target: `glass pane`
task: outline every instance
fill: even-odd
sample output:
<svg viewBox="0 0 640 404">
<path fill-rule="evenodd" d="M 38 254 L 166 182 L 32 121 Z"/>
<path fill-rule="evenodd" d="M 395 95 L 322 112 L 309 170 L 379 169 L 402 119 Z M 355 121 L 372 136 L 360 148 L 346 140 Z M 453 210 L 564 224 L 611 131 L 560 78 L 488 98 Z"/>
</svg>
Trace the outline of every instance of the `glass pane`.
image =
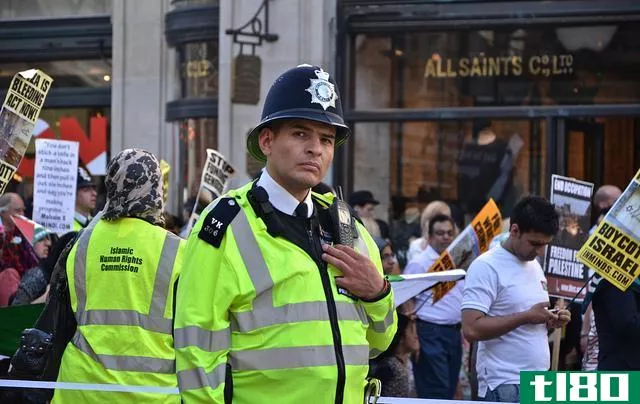
<svg viewBox="0 0 640 404">
<path fill-rule="evenodd" d="M 218 93 L 218 42 L 207 42 L 205 43 L 191 43 L 178 47 L 178 67 L 177 71 L 180 75 L 181 89 L 182 98 L 201 97 L 217 97 Z"/>
<path fill-rule="evenodd" d="M 202 171 L 207 154 L 206 153 L 207 148 L 217 149 L 217 119 L 189 119 L 184 121 L 180 125 L 180 133 L 181 167 L 182 167 L 180 188 L 183 193 L 183 199 L 181 203 L 197 195 L 200 184 Z"/>
<path fill-rule="evenodd" d="M 20 19 L 38 17 L 42 18 L 59 17 L 84 16 L 107 15 L 111 14 L 112 8 L 112 0 L 84 0 L 80 1 L 74 0 L 3 0 L 0 10 L 0 18 L 7 19 L 11 18 Z"/>
<path fill-rule="evenodd" d="M 53 88 L 70 87 L 109 87 L 111 84 L 112 75 L 111 59 L 104 60 L 89 60 L 44 62 L 40 62 L 36 64 L 13 63 L 9 64 L 0 64 L 0 88 L 7 88 L 12 78 L 17 72 L 35 68 L 40 69 L 49 75 L 54 78 Z"/>
<path fill-rule="evenodd" d="M 639 120 L 632 117 L 608 117 L 600 118 L 565 119 L 566 133 L 566 155 L 567 175 L 579 179 L 595 183 L 597 187 L 604 184 L 612 184 L 624 189 L 637 170 L 636 155 L 640 145 L 640 138 L 631 135 L 638 132 Z"/>
<path fill-rule="evenodd" d="M 185 7 L 200 6 L 219 6 L 219 0 L 171 0 L 172 7 L 177 8 Z"/>
<path fill-rule="evenodd" d="M 451 206 L 459 225 L 465 225 L 491 197 L 496 201 L 504 217 L 508 217 L 513 206 L 520 197 L 529 193 L 544 194 L 546 190 L 546 180 L 544 175 L 546 143 L 546 129 L 541 120 L 475 120 L 470 121 L 413 122 L 387 123 L 359 123 L 355 125 L 354 189 L 369 189 L 381 203 L 375 210 L 376 217 L 395 223 L 395 228 L 406 227 L 407 222 L 417 223 L 419 229 L 419 215 L 426 205 L 435 200 L 443 200 Z M 393 247 L 400 250 L 408 246 L 401 244 Z"/>
<path fill-rule="evenodd" d="M 640 56 L 640 42 L 636 40 L 640 32 L 640 25 L 627 23 L 617 25 L 577 27 L 528 27 L 508 29 L 469 30 L 399 33 L 391 36 L 359 35 L 356 42 L 356 78 L 360 84 L 359 74 L 365 74 L 370 79 L 365 87 L 358 88 L 356 106 L 361 109 L 372 103 L 418 108 L 451 107 L 482 105 L 547 105 L 613 103 L 631 103 L 640 101 L 640 83 L 637 79 L 637 60 Z"/>
</svg>

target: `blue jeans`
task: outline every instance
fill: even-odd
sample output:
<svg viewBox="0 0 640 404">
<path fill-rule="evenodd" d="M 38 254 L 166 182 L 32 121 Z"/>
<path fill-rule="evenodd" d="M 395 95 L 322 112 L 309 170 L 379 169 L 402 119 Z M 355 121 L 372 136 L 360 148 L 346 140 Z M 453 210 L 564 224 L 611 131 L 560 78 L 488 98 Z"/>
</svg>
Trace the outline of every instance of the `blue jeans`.
<svg viewBox="0 0 640 404">
<path fill-rule="evenodd" d="M 432 399 L 445 399 L 450 400 L 454 398 L 457 388 L 462 357 L 462 344 L 460 327 L 444 326 L 418 321 L 417 329 L 420 345 L 420 359 L 413 367 L 417 394 L 419 398 Z"/>
<path fill-rule="evenodd" d="M 486 394 L 483 401 L 494 402 L 520 403 L 520 388 L 519 384 L 503 384 L 498 386 L 493 390 L 487 390 Z"/>
</svg>

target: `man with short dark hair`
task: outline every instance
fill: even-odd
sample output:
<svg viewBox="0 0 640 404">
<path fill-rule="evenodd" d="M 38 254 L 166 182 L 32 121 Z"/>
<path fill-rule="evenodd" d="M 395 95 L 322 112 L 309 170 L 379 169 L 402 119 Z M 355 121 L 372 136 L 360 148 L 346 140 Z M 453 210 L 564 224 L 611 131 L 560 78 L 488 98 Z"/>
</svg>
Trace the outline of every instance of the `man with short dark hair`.
<svg viewBox="0 0 640 404">
<path fill-rule="evenodd" d="M 562 307 L 556 312 L 548 310 L 549 302 L 546 280 L 542 268 L 535 258 L 542 253 L 558 230 L 559 220 L 554 205 L 544 198 L 537 196 L 527 196 L 516 204 L 511 215 L 509 239 L 477 258 L 468 269 L 462 300 L 462 324 L 465 337 L 470 341 L 479 341 L 476 368 L 478 376 L 478 395 L 486 401 L 503 402 L 519 402 L 519 371 L 544 371 L 550 368 L 550 355 L 546 329 L 560 327 L 570 322 L 570 312 Z"/>
<path fill-rule="evenodd" d="M 420 342 L 420 357 L 414 368 L 414 373 L 418 397 L 429 399 L 443 399 L 452 400 L 456 392 L 462 357 L 462 344 L 460 332 L 462 291 L 465 281 L 458 281 L 453 289 L 444 295 L 441 299 L 434 303 L 431 292 L 424 292 L 416 297 L 417 317 L 417 330 Z M 447 248 L 455 238 L 455 226 L 452 218 L 446 215 L 438 214 L 431 219 L 428 226 L 429 244 L 426 249 L 414 258 L 406 267 L 404 273 L 409 274 L 425 273 Z"/>
<path fill-rule="evenodd" d="M 355 191 L 349 196 L 349 203 L 357 214 L 371 235 L 383 238 L 389 238 L 389 231 L 388 224 L 382 220 L 375 218 L 374 213 L 375 208 L 380 202 L 375 199 L 371 191 L 367 190 L 361 190 Z"/>
<path fill-rule="evenodd" d="M 96 206 L 96 196 L 97 198 L 96 184 L 93 183 L 90 174 L 83 168 L 78 166 L 76 194 L 75 211 L 73 226 L 73 231 L 78 231 L 87 226 L 91 219 L 94 210 Z"/>
<path fill-rule="evenodd" d="M 318 66 L 302 65 L 284 72 L 273 84 L 266 97 L 261 121 L 247 137 L 247 148 L 251 155 L 267 164 L 259 178 L 222 196 L 205 209 L 189 235 L 184 266 L 177 289 L 175 326 L 176 368 L 182 403 L 295 403 L 308 402 L 361 403 L 365 401 L 365 384 L 370 359 L 387 350 L 396 333 L 397 318 L 390 284 L 384 277 L 378 248 L 369 234 L 330 193 L 318 194 L 311 191 L 325 176 L 332 162 L 335 149 L 348 139 L 349 129 L 344 122 L 336 84 L 328 73 Z"/>
</svg>

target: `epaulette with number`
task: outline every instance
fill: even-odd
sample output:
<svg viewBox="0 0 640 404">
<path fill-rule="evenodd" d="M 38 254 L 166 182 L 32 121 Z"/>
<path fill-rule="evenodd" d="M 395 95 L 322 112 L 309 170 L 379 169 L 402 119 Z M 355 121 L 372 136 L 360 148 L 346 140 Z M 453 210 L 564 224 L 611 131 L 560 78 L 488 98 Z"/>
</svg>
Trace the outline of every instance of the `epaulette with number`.
<svg viewBox="0 0 640 404">
<path fill-rule="evenodd" d="M 198 237 L 216 248 L 219 248 L 227 228 L 241 209 L 235 198 L 226 197 L 219 200 L 217 204 L 211 209 L 205 218 L 198 234 Z"/>
</svg>

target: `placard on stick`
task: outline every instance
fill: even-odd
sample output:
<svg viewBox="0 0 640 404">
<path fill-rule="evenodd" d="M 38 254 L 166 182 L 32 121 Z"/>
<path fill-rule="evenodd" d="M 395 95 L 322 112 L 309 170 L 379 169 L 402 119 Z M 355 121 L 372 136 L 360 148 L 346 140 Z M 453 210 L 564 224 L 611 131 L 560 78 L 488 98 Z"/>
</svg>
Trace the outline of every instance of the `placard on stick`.
<svg viewBox="0 0 640 404">
<path fill-rule="evenodd" d="M 0 195 L 4 193 L 6 187 L 12 178 L 23 157 L 32 137 L 34 126 L 44 104 L 45 99 L 53 81 L 50 77 L 40 70 L 32 69 L 17 73 L 12 80 L 0 112 Z"/>
<path fill-rule="evenodd" d="M 76 188 L 79 147 L 78 142 L 47 139 L 36 139 L 36 158 L 34 180 L 34 199 L 33 220 L 59 235 L 72 231 L 75 210 Z"/>
</svg>

